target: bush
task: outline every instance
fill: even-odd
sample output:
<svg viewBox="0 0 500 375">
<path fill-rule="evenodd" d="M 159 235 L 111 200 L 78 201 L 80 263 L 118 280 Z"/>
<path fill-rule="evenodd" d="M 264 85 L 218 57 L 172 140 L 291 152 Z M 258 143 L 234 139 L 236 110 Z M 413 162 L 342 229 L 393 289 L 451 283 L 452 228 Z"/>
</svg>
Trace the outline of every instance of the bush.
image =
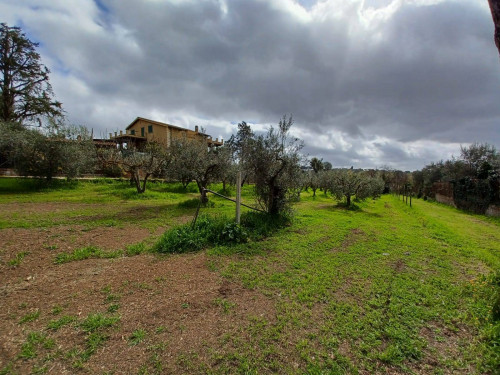
<svg viewBox="0 0 500 375">
<path fill-rule="evenodd" d="M 290 222 L 290 216 L 274 216 L 258 213 L 248 212 L 241 216 L 241 225 L 237 225 L 233 220 L 224 216 L 212 217 L 204 215 L 199 217 L 193 228 L 188 224 L 168 230 L 158 241 L 153 247 L 153 251 L 164 253 L 182 253 L 200 250 L 209 246 L 226 245 L 231 245 L 245 243 L 250 239 L 258 240 L 269 235 Z"/>
</svg>

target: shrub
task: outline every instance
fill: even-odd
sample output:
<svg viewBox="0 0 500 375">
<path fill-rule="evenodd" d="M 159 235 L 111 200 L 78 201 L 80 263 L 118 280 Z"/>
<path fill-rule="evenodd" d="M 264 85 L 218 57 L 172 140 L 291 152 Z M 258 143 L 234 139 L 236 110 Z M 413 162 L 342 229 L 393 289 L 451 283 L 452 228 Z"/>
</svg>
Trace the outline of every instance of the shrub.
<svg viewBox="0 0 500 375">
<path fill-rule="evenodd" d="M 187 224 L 167 231 L 154 246 L 153 250 L 164 253 L 181 253 L 199 250 L 210 245 L 218 245 L 247 242 L 248 237 L 245 231 L 239 226 L 224 216 L 214 217 L 204 215 L 199 217 L 193 228 Z"/>
<path fill-rule="evenodd" d="M 267 236 L 279 228 L 282 227 L 290 222 L 290 216 L 272 216 L 267 214 L 248 212 L 241 216 L 241 225 L 237 225 L 233 220 L 224 216 L 212 217 L 204 215 L 199 217 L 193 228 L 188 224 L 168 230 L 153 247 L 153 251 L 164 253 L 182 253 L 200 250 L 207 247 L 217 245 L 230 245 L 246 243 L 250 238 L 256 240 Z"/>
</svg>

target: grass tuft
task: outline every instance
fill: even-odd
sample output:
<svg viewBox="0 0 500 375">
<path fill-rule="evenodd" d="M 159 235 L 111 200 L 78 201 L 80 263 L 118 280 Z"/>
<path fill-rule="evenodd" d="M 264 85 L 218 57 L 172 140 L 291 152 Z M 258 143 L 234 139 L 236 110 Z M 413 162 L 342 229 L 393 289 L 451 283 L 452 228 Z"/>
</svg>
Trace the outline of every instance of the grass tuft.
<svg viewBox="0 0 500 375">
<path fill-rule="evenodd" d="M 27 314 L 20 319 L 19 324 L 23 324 L 25 323 L 32 322 L 38 319 L 40 315 L 40 310 L 36 310 Z"/>
<path fill-rule="evenodd" d="M 28 252 L 24 251 L 16 254 L 16 256 L 8 262 L 9 266 L 14 267 L 18 267 L 21 263 L 24 258 L 30 253 Z"/>
<path fill-rule="evenodd" d="M 56 320 L 52 320 L 48 323 L 47 328 L 53 330 L 57 330 L 64 326 L 69 324 L 77 320 L 78 319 L 74 316 L 66 315 Z"/>
<path fill-rule="evenodd" d="M 65 252 L 57 254 L 54 260 L 54 264 L 60 264 L 92 258 L 116 258 L 122 255 L 121 251 L 106 252 L 98 247 L 94 246 L 87 246 L 87 247 L 76 249 L 70 253 L 65 253 Z"/>
</svg>

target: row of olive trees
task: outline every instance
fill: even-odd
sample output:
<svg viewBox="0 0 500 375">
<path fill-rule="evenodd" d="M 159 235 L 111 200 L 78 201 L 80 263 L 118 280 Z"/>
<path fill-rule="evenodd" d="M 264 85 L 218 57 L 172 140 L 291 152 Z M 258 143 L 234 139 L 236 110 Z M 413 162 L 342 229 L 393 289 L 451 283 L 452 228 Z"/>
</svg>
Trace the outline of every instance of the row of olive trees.
<svg viewBox="0 0 500 375">
<path fill-rule="evenodd" d="M 63 174 L 69 178 L 76 177 L 84 173 L 92 172 L 95 164 L 95 156 L 94 147 L 91 137 L 86 128 L 57 124 L 51 124 L 42 130 L 27 128 L 18 123 L 0 122 L 0 168 L 15 168 L 20 175 L 42 177 L 50 180 L 57 175 Z"/>
<path fill-rule="evenodd" d="M 310 188 L 313 192 L 314 197 L 318 189 L 323 191 L 325 194 L 330 193 L 338 200 L 345 200 L 347 206 L 350 206 L 353 198 L 361 200 L 371 197 L 375 198 L 379 196 L 384 192 L 385 186 L 385 181 L 380 177 L 380 172 L 372 173 L 368 171 L 348 169 L 331 169 L 331 164 L 327 162 L 326 168 L 321 160 L 314 158 L 310 161 L 311 170 L 305 171 L 304 186 L 306 190 Z"/>
</svg>

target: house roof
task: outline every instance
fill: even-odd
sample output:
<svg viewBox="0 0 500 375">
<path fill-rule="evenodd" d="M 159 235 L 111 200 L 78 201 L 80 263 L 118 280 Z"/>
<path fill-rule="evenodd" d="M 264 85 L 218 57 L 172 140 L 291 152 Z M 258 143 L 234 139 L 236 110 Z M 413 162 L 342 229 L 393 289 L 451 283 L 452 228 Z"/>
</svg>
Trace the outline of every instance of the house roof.
<svg viewBox="0 0 500 375">
<path fill-rule="evenodd" d="M 137 117 L 135 120 L 126 127 L 126 130 L 129 130 L 134 124 L 140 120 L 141 120 L 157 125 L 162 126 L 175 128 L 176 129 L 189 131 L 194 132 L 194 130 L 189 129 L 169 124 L 152 120 L 141 117 Z M 198 132 L 198 134 L 203 135 L 208 137 L 208 134 Z"/>
</svg>

